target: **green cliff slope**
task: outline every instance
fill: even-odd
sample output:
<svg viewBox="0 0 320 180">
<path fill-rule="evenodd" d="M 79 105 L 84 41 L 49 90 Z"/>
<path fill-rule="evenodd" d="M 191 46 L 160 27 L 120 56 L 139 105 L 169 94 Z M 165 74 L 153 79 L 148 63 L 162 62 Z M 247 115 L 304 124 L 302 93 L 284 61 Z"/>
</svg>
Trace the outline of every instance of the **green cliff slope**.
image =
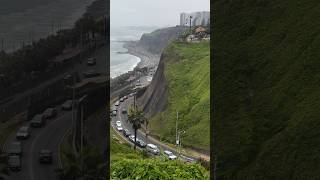
<svg viewBox="0 0 320 180">
<path fill-rule="evenodd" d="M 168 97 L 162 97 L 155 103 L 159 103 L 165 99 L 166 101 L 164 110 L 153 117 L 150 122 L 150 127 L 152 131 L 152 134 L 158 135 L 162 140 L 166 140 L 172 143 L 175 143 L 176 111 L 179 111 L 179 130 L 184 130 L 187 132 L 181 136 L 182 145 L 208 151 L 209 150 L 210 134 L 210 52 L 210 47 L 209 43 L 202 43 L 194 44 L 173 42 L 163 51 L 161 62 L 165 66 L 158 66 L 164 70 L 160 71 L 158 68 L 158 71 L 163 73 L 165 78 L 160 79 L 166 83 L 157 83 L 165 86 L 167 92 L 165 95 Z M 156 91 L 164 87 L 155 86 L 155 92 Z M 159 97 L 150 97 L 155 98 Z"/>
<path fill-rule="evenodd" d="M 214 62 L 212 66 L 214 78 L 212 82 L 213 91 L 214 125 L 216 152 L 218 159 L 217 166 L 218 179 L 316 179 L 320 179 L 320 83 L 320 0 L 293 0 L 289 1 L 271 0 L 218 0 L 211 5 L 214 9 L 213 54 Z"/>
</svg>

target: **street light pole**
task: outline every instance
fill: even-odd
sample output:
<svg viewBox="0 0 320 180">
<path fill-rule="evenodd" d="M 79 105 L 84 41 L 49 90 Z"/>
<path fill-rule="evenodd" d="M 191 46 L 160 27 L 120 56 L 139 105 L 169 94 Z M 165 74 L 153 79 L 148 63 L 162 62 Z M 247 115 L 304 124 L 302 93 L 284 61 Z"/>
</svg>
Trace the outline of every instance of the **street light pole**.
<svg viewBox="0 0 320 180">
<path fill-rule="evenodd" d="M 179 145 L 178 132 L 178 115 L 179 115 L 177 110 L 176 112 L 176 145 Z"/>
</svg>

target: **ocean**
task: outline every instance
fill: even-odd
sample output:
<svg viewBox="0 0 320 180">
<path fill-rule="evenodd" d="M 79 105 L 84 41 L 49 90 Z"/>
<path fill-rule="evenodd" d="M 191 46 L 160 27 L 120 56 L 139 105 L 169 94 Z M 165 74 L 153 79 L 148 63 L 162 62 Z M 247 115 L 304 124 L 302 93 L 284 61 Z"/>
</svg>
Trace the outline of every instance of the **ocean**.
<svg viewBox="0 0 320 180">
<path fill-rule="evenodd" d="M 152 30 L 158 29 L 155 27 L 111 27 L 110 34 L 110 74 L 111 78 L 113 78 L 125 73 L 131 70 L 133 70 L 140 61 L 140 58 L 126 53 L 127 49 L 123 47 L 124 43 L 124 41 L 132 41 L 139 40 L 144 33 L 148 33 L 154 31 Z"/>
<path fill-rule="evenodd" d="M 79 17 L 80 18 L 85 11 L 87 6 L 91 4 L 94 0 L 1 0 L 0 11 L 0 47 L 9 52 L 21 47 L 23 43 L 28 44 L 33 40 L 37 40 L 45 37 L 61 28 L 71 28 Z"/>
</svg>

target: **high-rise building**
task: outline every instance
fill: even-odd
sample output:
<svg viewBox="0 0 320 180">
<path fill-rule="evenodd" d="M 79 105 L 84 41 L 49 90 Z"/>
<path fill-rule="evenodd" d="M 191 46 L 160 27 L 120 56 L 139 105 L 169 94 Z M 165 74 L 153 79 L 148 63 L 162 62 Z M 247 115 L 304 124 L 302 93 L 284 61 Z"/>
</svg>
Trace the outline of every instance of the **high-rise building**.
<svg viewBox="0 0 320 180">
<path fill-rule="evenodd" d="M 192 17 L 191 20 L 191 25 L 194 26 L 198 26 L 203 25 L 201 26 L 206 26 L 210 24 L 210 12 L 206 11 L 201 11 L 203 12 L 184 13 L 181 13 L 180 16 L 180 26 L 190 26 L 190 17 Z"/>
</svg>

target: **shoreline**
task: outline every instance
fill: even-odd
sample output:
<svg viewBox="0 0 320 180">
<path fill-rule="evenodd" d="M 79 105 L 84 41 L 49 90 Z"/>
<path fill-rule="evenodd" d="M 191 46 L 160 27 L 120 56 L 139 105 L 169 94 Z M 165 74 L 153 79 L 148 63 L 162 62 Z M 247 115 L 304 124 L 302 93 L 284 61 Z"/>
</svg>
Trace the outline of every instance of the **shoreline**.
<svg viewBox="0 0 320 180">
<path fill-rule="evenodd" d="M 112 78 L 113 79 L 115 79 L 119 77 L 127 74 L 132 71 L 134 72 L 137 70 L 135 69 L 148 68 L 152 68 L 157 67 L 158 64 L 160 59 L 160 54 L 154 54 L 149 52 L 144 48 L 139 46 L 138 44 L 139 40 L 137 41 L 121 41 L 124 42 L 123 47 L 124 48 L 128 50 L 125 52 L 119 52 L 117 53 L 124 54 L 128 54 L 136 57 L 140 59 L 140 61 L 134 66 L 132 70 L 128 70 L 128 71 Z"/>
</svg>

